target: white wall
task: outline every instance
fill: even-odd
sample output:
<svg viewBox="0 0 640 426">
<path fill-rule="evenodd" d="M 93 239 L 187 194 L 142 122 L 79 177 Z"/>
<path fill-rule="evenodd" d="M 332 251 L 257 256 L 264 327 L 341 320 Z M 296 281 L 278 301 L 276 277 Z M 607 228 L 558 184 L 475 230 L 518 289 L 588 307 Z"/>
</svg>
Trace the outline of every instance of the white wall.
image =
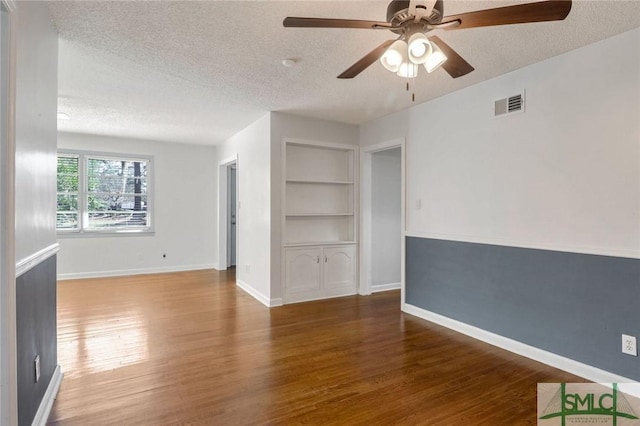
<svg viewBox="0 0 640 426">
<path fill-rule="evenodd" d="M 406 136 L 409 123 L 408 120 L 408 110 L 403 110 L 396 113 L 360 125 L 359 130 L 359 146 L 365 147 L 405 137 Z"/>
<path fill-rule="evenodd" d="M 16 224 L 16 261 L 19 262 L 55 243 L 56 180 L 57 74 L 57 49 L 58 45 L 57 32 L 52 23 L 46 7 L 40 3 L 20 2 L 17 14 L 19 18 L 19 33 L 17 37 L 16 104 L 16 156 L 15 160 Z"/>
<path fill-rule="evenodd" d="M 56 380 L 54 372 L 58 370 L 56 352 L 55 305 L 55 278 L 50 269 L 57 248 L 55 231 L 56 189 L 57 70 L 58 38 L 45 2 L 17 2 L 11 17 L 15 44 L 15 83 L 15 239 L 9 242 L 9 253 L 15 247 L 15 255 L 9 260 L 16 263 L 16 279 L 1 284 L 11 286 L 0 289 L 4 312 L 0 320 L 0 359 L 1 375 L 0 387 L 2 410 L 1 424 L 30 424 L 38 407 L 44 407 L 48 401 L 43 399 L 44 391 Z M 25 373 L 33 364 L 36 353 L 40 356 L 41 376 L 39 383 L 34 383 L 32 377 Z"/>
<path fill-rule="evenodd" d="M 92 135 L 58 133 L 58 145 L 59 149 L 69 149 L 153 156 L 153 199 L 155 233 L 151 235 L 99 237 L 59 237 L 60 251 L 58 258 L 58 273 L 60 278 L 71 278 L 93 276 L 102 276 L 212 268 L 216 267 L 217 251 L 216 225 L 217 221 L 217 157 L 214 147 L 140 140 L 114 138 Z"/>
<path fill-rule="evenodd" d="M 374 292 L 376 286 L 380 286 L 392 284 L 399 284 L 401 280 L 401 164 L 401 147 L 372 153 L 371 174 L 372 179 L 371 204 L 371 281 Z"/>
<path fill-rule="evenodd" d="M 465 89 L 385 118 L 361 125 L 360 144 L 371 144 L 407 135 L 407 227 L 408 235 L 640 258 L 640 28 L 611 38 L 564 54 Z M 526 113 L 496 119 L 492 117 L 494 100 L 518 93 L 526 89 Z M 422 209 L 416 209 L 416 200 L 422 200 Z"/>
<path fill-rule="evenodd" d="M 271 297 L 270 280 L 271 214 L 270 209 L 270 175 L 272 168 L 270 161 L 270 114 L 267 114 L 219 146 L 217 156 L 222 161 L 237 154 L 237 193 L 239 204 L 237 215 L 238 221 L 238 257 L 236 261 L 236 277 L 239 284 L 246 288 L 263 303 L 268 304 Z"/>
<path fill-rule="evenodd" d="M 358 126 L 342 123 L 303 117 L 273 111 L 271 115 L 271 162 L 272 166 L 271 179 L 271 186 L 273 190 L 271 194 L 271 230 L 272 234 L 271 241 L 271 266 L 272 298 L 278 299 L 282 298 L 281 255 L 281 214 L 282 190 L 281 186 L 282 174 L 282 142 L 284 138 L 289 138 L 357 145 L 359 133 Z"/>
</svg>

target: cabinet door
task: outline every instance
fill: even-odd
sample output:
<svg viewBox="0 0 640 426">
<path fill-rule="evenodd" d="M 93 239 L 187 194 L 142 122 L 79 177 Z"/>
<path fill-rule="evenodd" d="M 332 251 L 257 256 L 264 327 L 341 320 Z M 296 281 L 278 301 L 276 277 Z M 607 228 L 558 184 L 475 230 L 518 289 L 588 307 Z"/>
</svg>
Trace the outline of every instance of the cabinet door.
<svg viewBox="0 0 640 426">
<path fill-rule="evenodd" d="M 342 246 L 336 247 L 324 248 L 323 253 L 324 257 L 323 268 L 325 292 L 329 295 L 355 294 L 356 290 L 356 269 L 355 246 Z"/>
<path fill-rule="evenodd" d="M 297 293 L 301 293 L 312 292 L 321 290 L 321 267 L 320 269 L 321 252 L 321 248 L 311 248 L 307 249 L 287 249 L 285 253 L 285 296 Z"/>
</svg>

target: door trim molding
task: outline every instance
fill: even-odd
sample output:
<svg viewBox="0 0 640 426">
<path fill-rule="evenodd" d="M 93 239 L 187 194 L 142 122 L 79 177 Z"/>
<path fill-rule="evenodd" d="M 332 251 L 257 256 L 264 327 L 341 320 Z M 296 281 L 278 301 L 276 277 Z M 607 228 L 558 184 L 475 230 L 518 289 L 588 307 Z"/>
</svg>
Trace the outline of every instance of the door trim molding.
<svg viewBox="0 0 640 426">
<path fill-rule="evenodd" d="M 0 143 L 0 306 L 0 424 L 14 425 L 18 423 L 17 402 L 17 366 L 16 343 L 16 291 L 15 260 L 15 136 L 16 65 L 17 46 L 16 41 L 17 27 L 16 18 L 17 3 L 12 0 L 2 0 L 1 4 L 6 14 L 8 25 L 4 68 L 7 76 L 6 115 L 0 117 L 0 128 L 7 130 L 0 139 L 4 139 L 5 143 Z"/>
<path fill-rule="evenodd" d="M 398 148 L 401 148 L 401 241 L 397 242 L 401 245 L 401 279 L 400 283 L 401 295 L 401 303 L 405 302 L 405 246 L 404 242 L 406 229 L 406 139 L 404 137 L 361 148 L 360 155 L 360 180 L 361 184 L 360 197 L 360 219 L 361 223 L 360 230 L 360 268 L 358 292 L 361 295 L 370 295 L 373 291 L 371 278 L 372 256 L 371 236 L 372 232 L 372 155 L 377 152 Z"/>
</svg>

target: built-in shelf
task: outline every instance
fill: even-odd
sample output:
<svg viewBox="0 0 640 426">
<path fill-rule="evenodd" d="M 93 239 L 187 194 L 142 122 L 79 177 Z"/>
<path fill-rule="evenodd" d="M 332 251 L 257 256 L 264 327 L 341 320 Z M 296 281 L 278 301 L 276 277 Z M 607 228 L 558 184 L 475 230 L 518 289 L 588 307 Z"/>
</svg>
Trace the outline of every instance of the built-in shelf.
<svg viewBox="0 0 640 426">
<path fill-rule="evenodd" d="M 322 217 L 343 216 L 352 216 L 355 214 L 353 213 L 295 213 L 289 214 L 289 213 L 285 215 L 287 216 L 285 217 Z"/>
<path fill-rule="evenodd" d="M 357 157 L 358 147 L 333 143 L 290 141 L 284 140 L 283 145 L 282 194 L 282 249 L 283 303 L 289 303 L 354 294 L 357 292 Z"/>
<path fill-rule="evenodd" d="M 306 179 L 287 179 L 286 182 L 289 183 L 312 184 L 318 184 L 339 185 L 352 185 L 355 183 L 352 181 L 328 180 Z"/>
</svg>

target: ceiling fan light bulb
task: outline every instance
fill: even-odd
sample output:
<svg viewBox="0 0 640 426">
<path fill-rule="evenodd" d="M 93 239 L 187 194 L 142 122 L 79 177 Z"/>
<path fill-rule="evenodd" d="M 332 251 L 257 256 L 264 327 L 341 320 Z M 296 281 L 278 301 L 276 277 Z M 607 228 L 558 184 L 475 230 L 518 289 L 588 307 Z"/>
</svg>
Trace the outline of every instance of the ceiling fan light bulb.
<svg viewBox="0 0 640 426">
<path fill-rule="evenodd" d="M 418 57 L 423 56 L 426 52 L 427 50 L 424 43 L 414 43 L 411 47 L 411 53 L 414 57 Z"/>
<path fill-rule="evenodd" d="M 428 73 L 432 72 L 439 68 L 447 59 L 446 55 L 433 43 L 432 44 L 433 50 L 431 54 L 428 58 L 424 65 Z"/>
<path fill-rule="evenodd" d="M 398 69 L 402 61 L 402 56 L 396 51 L 391 50 L 385 53 L 383 65 L 386 63 L 386 65 L 390 68 Z"/>
<path fill-rule="evenodd" d="M 398 72 L 404 57 L 406 53 L 407 46 L 405 42 L 401 40 L 397 40 L 391 45 L 383 55 L 380 60 L 383 66 L 388 70 L 392 72 Z"/>
<path fill-rule="evenodd" d="M 418 65 L 408 61 L 404 61 L 400 66 L 398 71 L 397 74 L 399 77 L 408 78 L 413 78 L 417 77 L 418 71 Z"/>
<path fill-rule="evenodd" d="M 426 36 L 422 33 L 415 33 L 409 38 L 408 47 L 408 55 L 410 60 L 415 64 L 421 64 L 425 63 L 428 59 L 432 52 L 432 48 L 431 44 Z"/>
</svg>

